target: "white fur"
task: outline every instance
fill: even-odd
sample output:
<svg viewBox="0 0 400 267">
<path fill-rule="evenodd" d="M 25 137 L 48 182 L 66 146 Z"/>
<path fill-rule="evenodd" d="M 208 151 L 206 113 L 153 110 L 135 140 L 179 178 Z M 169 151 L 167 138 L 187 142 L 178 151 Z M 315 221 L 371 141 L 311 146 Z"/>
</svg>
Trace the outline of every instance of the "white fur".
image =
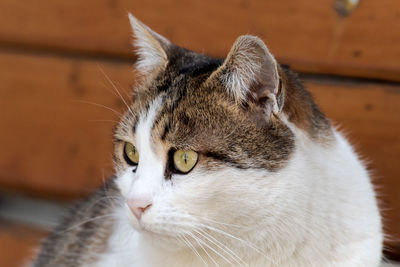
<svg viewBox="0 0 400 267">
<path fill-rule="evenodd" d="M 136 141 L 131 140 L 135 145 L 138 151 L 140 159 L 140 163 L 137 167 L 131 167 L 121 174 L 119 174 L 119 179 L 117 180 L 117 184 L 123 196 L 127 199 L 137 198 L 152 199 L 161 189 L 161 185 L 164 178 L 164 166 L 153 150 L 151 140 L 151 131 L 156 114 L 161 104 L 161 98 L 157 98 L 150 106 L 147 113 L 141 115 L 136 128 Z M 133 173 L 133 169 L 137 169 L 135 173 Z"/>
<path fill-rule="evenodd" d="M 262 73 L 269 73 L 268 78 L 270 81 L 272 88 L 269 88 L 273 94 L 269 95 L 275 99 L 275 94 L 278 88 L 279 80 L 276 60 L 270 52 L 262 40 L 255 36 L 245 35 L 238 38 L 232 47 L 223 65 L 218 69 L 223 73 L 220 77 L 221 80 L 225 85 L 229 93 L 240 102 L 246 101 L 247 96 L 254 82 L 258 82 Z M 265 62 L 269 62 L 268 69 L 265 69 Z M 227 67 L 230 71 L 223 72 Z"/>
<path fill-rule="evenodd" d="M 116 211 L 118 221 L 108 244 L 108 249 L 92 267 L 133 266 L 230 266 L 234 265 L 257 266 L 358 267 L 377 267 L 381 259 L 382 240 L 381 223 L 373 189 L 366 170 L 348 143 L 339 133 L 335 132 L 335 141 L 328 145 L 319 144 L 309 139 L 307 135 L 293 125 L 287 122 L 296 136 L 296 149 L 287 166 L 276 173 L 263 170 L 246 170 L 224 167 L 217 171 L 209 171 L 198 166 L 186 175 L 174 175 L 168 184 L 162 177 L 165 160 L 156 156 L 155 151 L 161 149 L 151 137 L 150 129 L 160 102 L 155 101 L 147 115 L 143 114 L 137 128 L 135 144 L 139 150 L 140 160 L 137 172 L 133 173 L 129 169 L 118 178 L 117 182 L 125 199 L 131 194 L 147 193 L 153 194 L 153 206 L 144 213 L 139 223 L 125 206 Z"/>
<path fill-rule="evenodd" d="M 168 45 L 171 43 L 169 41 L 160 35 L 154 32 L 145 25 L 143 24 L 130 13 L 128 15 L 131 25 L 133 31 L 135 36 L 134 46 L 137 50 L 138 59 L 136 63 L 136 68 L 145 73 L 149 73 L 160 67 L 166 66 L 168 60 L 165 52 L 161 45 L 161 41 L 164 45 Z"/>
<path fill-rule="evenodd" d="M 380 216 L 368 173 L 348 143 L 339 133 L 335 132 L 333 142 L 323 144 L 309 139 L 308 135 L 283 118 L 295 135 L 296 148 L 287 165 L 276 173 L 258 169 L 243 170 L 222 165 L 219 170 L 204 169 L 200 163 L 187 175 L 173 175 L 170 180 L 164 180 L 164 167 L 166 163 L 166 148 L 151 136 L 151 131 L 155 117 L 161 105 L 160 97 L 152 103 L 147 113 L 140 115 L 135 134 L 130 140 L 139 151 L 139 165 L 134 173 L 134 166 L 118 172 L 116 181 L 124 200 L 140 197 L 152 199 L 152 206 L 144 212 L 140 220 L 134 217 L 125 203 L 115 210 L 116 221 L 105 251 L 91 267 L 136 266 L 144 267 L 167 266 L 229 266 L 332 267 L 377 267 L 381 261 L 382 237 Z M 245 100 L 249 87 L 261 70 L 257 52 L 252 45 L 261 45 L 276 69 L 275 61 L 261 40 L 250 37 L 239 39 L 228 57 L 235 55 L 235 61 L 226 61 L 221 68 L 230 62 L 230 74 L 221 77 L 231 92 L 239 101 Z M 159 42 L 169 42 L 154 33 L 130 15 L 130 20 L 136 36 L 140 59 L 138 65 L 141 70 L 152 71 L 166 63 L 166 55 Z M 278 112 L 275 100 L 272 112 Z"/>
</svg>

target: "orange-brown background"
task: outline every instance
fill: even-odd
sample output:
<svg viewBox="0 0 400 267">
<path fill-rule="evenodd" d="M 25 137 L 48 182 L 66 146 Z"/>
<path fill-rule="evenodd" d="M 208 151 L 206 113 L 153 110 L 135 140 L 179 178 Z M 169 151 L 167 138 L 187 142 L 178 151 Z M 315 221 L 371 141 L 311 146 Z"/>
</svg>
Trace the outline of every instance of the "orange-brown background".
<svg viewBox="0 0 400 267">
<path fill-rule="evenodd" d="M 279 61 L 297 70 L 323 110 L 353 142 L 357 150 L 369 166 L 379 193 L 385 217 L 385 228 L 395 242 L 389 244 L 395 247 L 400 241 L 400 114 L 400 2 L 396 0 L 362 0 L 350 15 L 341 17 L 335 9 L 335 0 L 299 0 L 285 1 L 263 0 L 233 0 L 211 1 L 156 0 L 150 1 L 124 0 L 83 0 L 59 1 L 43 0 L 36 2 L 17 0 L 0 0 L 0 189 L 55 200 L 68 200 L 89 194 L 112 173 L 111 154 L 111 133 L 119 112 L 124 110 L 124 103 L 114 90 L 107 76 L 120 91 L 125 100 L 129 99 L 130 86 L 134 84 L 133 64 L 136 60 L 131 45 L 132 38 L 127 17 L 128 10 L 153 29 L 180 46 L 223 58 L 238 35 L 250 33 L 262 37 Z M 42 232 L 7 223 L 0 224 L 0 244 L 26 248 L 31 248 Z M 0 253 L 0 266 L 16 266 L 15 258 L 22 259 L 23 249 L 15 255 Z M 16 235 L 21 227 L 29 234 Z"/>
</svg>

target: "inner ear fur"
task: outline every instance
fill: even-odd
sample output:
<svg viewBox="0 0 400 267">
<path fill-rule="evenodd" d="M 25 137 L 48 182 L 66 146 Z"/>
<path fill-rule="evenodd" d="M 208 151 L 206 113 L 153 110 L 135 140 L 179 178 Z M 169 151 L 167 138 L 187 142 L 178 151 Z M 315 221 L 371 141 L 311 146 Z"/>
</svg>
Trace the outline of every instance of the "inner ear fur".
<svg viewBox="0 0 400 267">
<path fill-rule="evenodd" d="M 128 15 L 134 36 L 133 46 L 137 53 L 138 59 L 135 65 L 137 70 L 144 74 L 148 75 L 153 74 L 162 69 L 165 68 L 168 62 L 167 50 L 172 44 L 165 38 L 152 30 L 129 13 Z"/>
<path fill-rule="evenodd" d="M 271 113 L 277 114 L 282 110 L 283 102 L 283 92 L 282 83 L 280 77 L 280 70 L 277 62 L 262 40 L 257 37 L 249 35 L 245 35 L 238 38 L 233 45 L 224 62 L 209 78 L 211 80 L 218 80 L 223 86 L 229 95 L 233 97 L 236 102 L 245 105 L 254 104 L 263 108 L 267 115 Z"/>
</svg>

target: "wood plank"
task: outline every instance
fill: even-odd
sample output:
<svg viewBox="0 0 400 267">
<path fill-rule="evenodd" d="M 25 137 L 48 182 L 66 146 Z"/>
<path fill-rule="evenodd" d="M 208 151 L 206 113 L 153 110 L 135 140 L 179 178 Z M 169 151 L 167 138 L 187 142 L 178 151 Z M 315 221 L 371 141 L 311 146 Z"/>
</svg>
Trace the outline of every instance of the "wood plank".
<svg viewBox="0 0 400 267">
<path fill-rule="evenodd" d="M 9 267 L 15 267 L 26 266 L 27 262 L 28 264 L 34 256 L 39 245 L 41 241 L 47 234 L 47 232 L 43 230 L 24 225 L 1 220 L 0 223 L 0 246 L 4 251 L 0 255 L 0 266 Z"/>
<path fill-rule="evenodd" d="M 0 143 L 2 150 L 0 154 L 0 183 L 2 187 L 19 189 L 40 194 L 70 197 L 87 194 L 99 186 L 104 178 L 109 177 L 111 173 L 112 129 L 117 116 L 110 109 L 120 113 L 124 106 L 120 98 L 116 96 L 110 84 L 103 74 L 102 70 L 114 81 L 126 99 L 129 81 L 135 77 L 129 64 L 122 65 L 110 62 L 98 62 L 83 60 L 0 53 L 0 120 L 1 124 Z"/>
<path fill-rule="evenodd" d="M 400 2 L 396 0 L 362 0 L 353 13 L 347 17 L 339 16 L 334 8 L 334 0 L 322 0 L 317 3 L 305 0 L 287 1 L 240 0 L 204 1 L 157 0 L 153 1 L 112 0 L 56 1 L 45 0 L 36 5 L 27 5 L 23 0 L 1 0 L 0 5 L 0 46 L 35 47 L 41 49 L 53 49 L 59 51 L 72 51 L 83 53 L 110 55 L 124 58 L 133 56 L 130 43 L 131 37 L 126 12 L 131 11 L 148 25 L 178 44 L 194 50 L 206 52 L 219 57 L 225 56 L 230 46 L 237 36 L 248 33 L 259 35 L 265 40 L 271 49 L 282 62 L 290 64 L 298 71 L 360 76 L 400 81 L 400 36 L 396 29 L 400 29 Z"/>
<path fill-rule="evenodd" d="M 110 62 L 98 62 L 86 59 L 38 56 L 0 53 L 0 121 L 1 125 L 0 138 L 0 146 L 3 150 L 0 154 L 0 187 L 34 193 L 43 196 L 74 197 L 88 194 L 102 183 L 103 178 L 111 174 L 111 133 L 114 122 L 100 122 L 92 120 L 116 120 L 116 116 L 108 110 L 76 101 L 87 101 L 101 104 L 120 111 L 124 109 L 123 102 L 110 91 L 111 87 L 99 69 L 98 64 L 114 80 L 119 82 L 118 87 L 127 91 L 128 86 L 134 79 L 130 64 Z M 398 161 L 400 157 L 400 86 L 385 84 L 306 79 L 306 83 L 322 108 L 347 134 L 365 160 L 369 162 L 376 184 L 380 186 L 379 193 L 385 213 L 386 221 L 392 235 L 400 240 L 400 202 L 398 198 L 400 187 L 398 176 L 400 172 Z"/>
</svg>

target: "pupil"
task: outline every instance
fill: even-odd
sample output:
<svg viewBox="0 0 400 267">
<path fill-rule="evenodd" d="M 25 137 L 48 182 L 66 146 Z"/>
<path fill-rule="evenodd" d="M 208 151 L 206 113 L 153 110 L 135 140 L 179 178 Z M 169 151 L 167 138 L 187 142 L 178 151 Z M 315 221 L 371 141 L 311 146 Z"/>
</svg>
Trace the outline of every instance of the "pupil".
<svg viewBox="0 0 400 267">
<path fill-rule="evenodd" d="M 187 164 L 188 156 L 186 152 L 183 157 L 184 157 L 184 161 L 186 165 Z"/>
</svg>

